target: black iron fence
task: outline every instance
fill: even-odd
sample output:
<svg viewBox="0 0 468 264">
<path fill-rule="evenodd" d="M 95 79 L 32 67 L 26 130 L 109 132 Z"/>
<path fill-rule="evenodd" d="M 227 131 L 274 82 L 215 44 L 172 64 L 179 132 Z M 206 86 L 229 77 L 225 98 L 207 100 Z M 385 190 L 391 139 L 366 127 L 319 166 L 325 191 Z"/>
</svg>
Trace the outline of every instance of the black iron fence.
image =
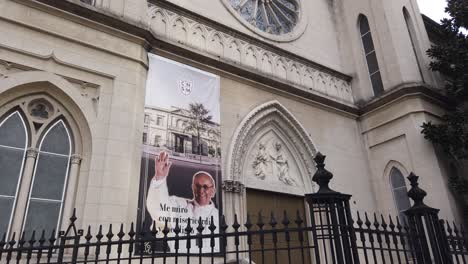
<svg viewBox="0 0 468 264">
<path fill-rule="evenodd" d="M 57 233 L 34 232 L 29 236 L 12 234 L 8 239 L 5 234 L 0 242 L 0 263 L 165 263 L 260 263 L 264 264 L 335 263 L 466 263 L 468 257 L 466 233 L 463 228 L 438 219 L 438 210 L 425 205 L 423 201 L 426 193 L 418 187 L 418 177 L 412 174 L 408 177 L 412 186 L 408 195 L 414 202 L 403 220 L 396 217 L 357 212 L 353 217 L 349 202 L 351 196 L 331 190 L 328 185 L 333 175 L 324 168 L 324 156 L 318 153 L 315 159 L 318 168 L 313 180 L 321 186 L 317 193 L 306 195 L 306 199 L 310 207 L 310 216 L 284 214 L 280 216 L 259 214 L 247 215 L 245 223 L 239 223 L 236 215 L 232 224 L 228 225 L 222 216 L 220 226 L 215 226 L 213 220 L 207 227 L 201 219 L 193 226 L 189 218 L 186 225 L 182 226 L 177 218 L 175 225 L 170 229 L 168 222 L 161 231 L 156 230 L 154 222 L 150 232 L 137 231 L 133 223 L 129 226 L 117 226 L 99 227 L 95 232 L 89 227 L 85 230 L 77 229 L 75 213 L 72 217 L 68 230 Z M 210 232 L 203 232 L 206 228 Z"/>
</svg>

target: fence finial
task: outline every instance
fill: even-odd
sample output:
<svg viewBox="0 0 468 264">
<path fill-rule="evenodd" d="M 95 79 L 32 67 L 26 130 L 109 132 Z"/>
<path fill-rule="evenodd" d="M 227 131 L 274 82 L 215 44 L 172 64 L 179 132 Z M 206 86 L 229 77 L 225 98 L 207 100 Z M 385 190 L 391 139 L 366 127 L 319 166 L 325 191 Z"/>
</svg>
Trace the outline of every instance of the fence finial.
<svg viewBox="0 0 468 264">
<path fill-rule="evenodd" d="M 314 160 L 316 163 L 317 170 L 314 175 L 312 179 L 315 182 L 319 185 L 319 189 L 317 193 L 337 193 L 331 189 L 330 190 L 329 183 L 332 178 L 333 178 L 333 174 L 327 170 L 325 169 L 325 165 L 324 163 L 326 156 L 318 152 L 314 158 Z"/>
<path fill-rule="evenodd" d="M 409 197 L 414 201 L 414 205 L 410 208 L 418 208 L 429 207 L 425 204 L 424 203 L 424 199 L 427 195 L 426 191 L 425 191 L 419 187 L 419 183 L 418 182 L 419 176 L 416 176 L 412 171 L 409 176 L 406 178 L 410 181 L 411 187 L 411 188 L 408 192 L 408 197 Z"/>
</svg>

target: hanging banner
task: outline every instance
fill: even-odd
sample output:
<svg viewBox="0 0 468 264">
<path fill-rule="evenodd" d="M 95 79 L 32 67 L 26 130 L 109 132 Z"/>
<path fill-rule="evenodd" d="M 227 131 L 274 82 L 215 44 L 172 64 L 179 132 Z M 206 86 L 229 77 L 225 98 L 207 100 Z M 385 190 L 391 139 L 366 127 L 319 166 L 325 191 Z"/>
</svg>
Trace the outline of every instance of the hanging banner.
<svg viewBox="0 0 468 264">
<path fill-rule="evenodd" d="M 210 234 L 208 227 L 212 221 L 218 228 L 221 209 L 221 192 L 220 188 L 221 176 L 220 162 L 221 158 L 220 145 L 220 81 L 219 76 L 149 53 L 149 70 L 146 88 L 145 110 L 143 136 L 139 206 L 139 227 L 148 234 L 153 230 L 158 231 L 157 237 L 162 237 L 166 222 L 169 232 L 168 237 L 173 237 L 177 222 L 182 231 L 178 236 L 185 236 L 185 229 L 189 221 L 193 229 L 192 236 L 198 234 L 197 227 L 200 222 L 205 227 L 202 234 Z M 174 243 L 170 241 L 166 246 L 156 243 L 144 245 L 140 248 L 143 254 L 159 251 L 175 252 Z M 202 239 L 202 252 L 211 253 L 210 239 Z M 181 239 L 178 252 L 187 252 L 185 241 Z M 193 241 L 191 246 L 192 252 L 198 253 L 199 245 Z M 219 239 L 216 239 L 214 252 L 220 252 Z M 217 227 L 215 233 L 220 232 Z"/>
</svg>

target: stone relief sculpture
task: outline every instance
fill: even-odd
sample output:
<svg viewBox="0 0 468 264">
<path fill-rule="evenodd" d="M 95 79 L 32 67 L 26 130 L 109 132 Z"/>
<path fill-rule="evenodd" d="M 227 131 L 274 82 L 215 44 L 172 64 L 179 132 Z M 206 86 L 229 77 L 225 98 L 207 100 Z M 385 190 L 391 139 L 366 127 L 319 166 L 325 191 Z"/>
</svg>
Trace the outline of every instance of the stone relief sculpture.
<svg viewBox="0 0 468 264">
<path fill-rule="evenodd" d="M 296 182 L 289 174 L 289 164 L 286 153 L 284 152 L 283 147 L 281 142 L 277 142 L 273 144 L 273 150 L 269 152 L 267 151 L 266 144 L 260 141 L 257 148 L 258 148 L 251 166 L 254 168 L 254 174 L 257 179 L 264 180 L 268 178 L 274 179 L 275 178 L 281 182 L 287 185 L 293 186 L 297 186 Z"/>
<path fill-rule="evenodd" d="M 269 160 L 269 156 L 263 143 L 259 143 L 258 146 L 258 151 L 253 162 L 253 167 L 255 170 L 255 177 L 262 180 L 265 180 L 267 173 L 267 169 Z"/>
<path fill-rule="evenodd" d="M 280 142 L 276 142 L 275 144 L 275 148 L 276 152 L 274 157 L 270 155 L 273 161 L 275 161 L 276 165 L 276 171 L 275 172 L 278 179 L 282 182 L 288 185 L 297 185 L 294 179 L 290 177 L 289 172 L 289 165 L 282 148 L 282 144 Z"/>
</svg>

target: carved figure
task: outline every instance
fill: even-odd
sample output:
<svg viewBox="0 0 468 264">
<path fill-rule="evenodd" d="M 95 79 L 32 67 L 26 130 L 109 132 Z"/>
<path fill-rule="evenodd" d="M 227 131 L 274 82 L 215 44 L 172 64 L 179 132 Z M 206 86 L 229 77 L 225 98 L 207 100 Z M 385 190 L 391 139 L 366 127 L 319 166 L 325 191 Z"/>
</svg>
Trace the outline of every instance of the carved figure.
<svg viewBox="0 0 468 264">
<path fill-rule="evenodd" d="M 255 170 L 255 176 L 259 179 L 264 180 L 266 177 L 267 168 L 269 160 L 269 156 L 263 143 L 259 143 L 258 146 L 258 151 L 253 162 L 253 167 Z"/>
<path fill-rule="evenodd" d="M 289 176 L 289 165 L 282 148 L 282 144 L 278 141 L 275 145 L 276 154 L 275 156 L 271 156 L 272 160 L 274 160 L 276 164 L 276 175 L 280 181 L 288 185 L 297 185 L 295 180 Z"/>
</svg>

